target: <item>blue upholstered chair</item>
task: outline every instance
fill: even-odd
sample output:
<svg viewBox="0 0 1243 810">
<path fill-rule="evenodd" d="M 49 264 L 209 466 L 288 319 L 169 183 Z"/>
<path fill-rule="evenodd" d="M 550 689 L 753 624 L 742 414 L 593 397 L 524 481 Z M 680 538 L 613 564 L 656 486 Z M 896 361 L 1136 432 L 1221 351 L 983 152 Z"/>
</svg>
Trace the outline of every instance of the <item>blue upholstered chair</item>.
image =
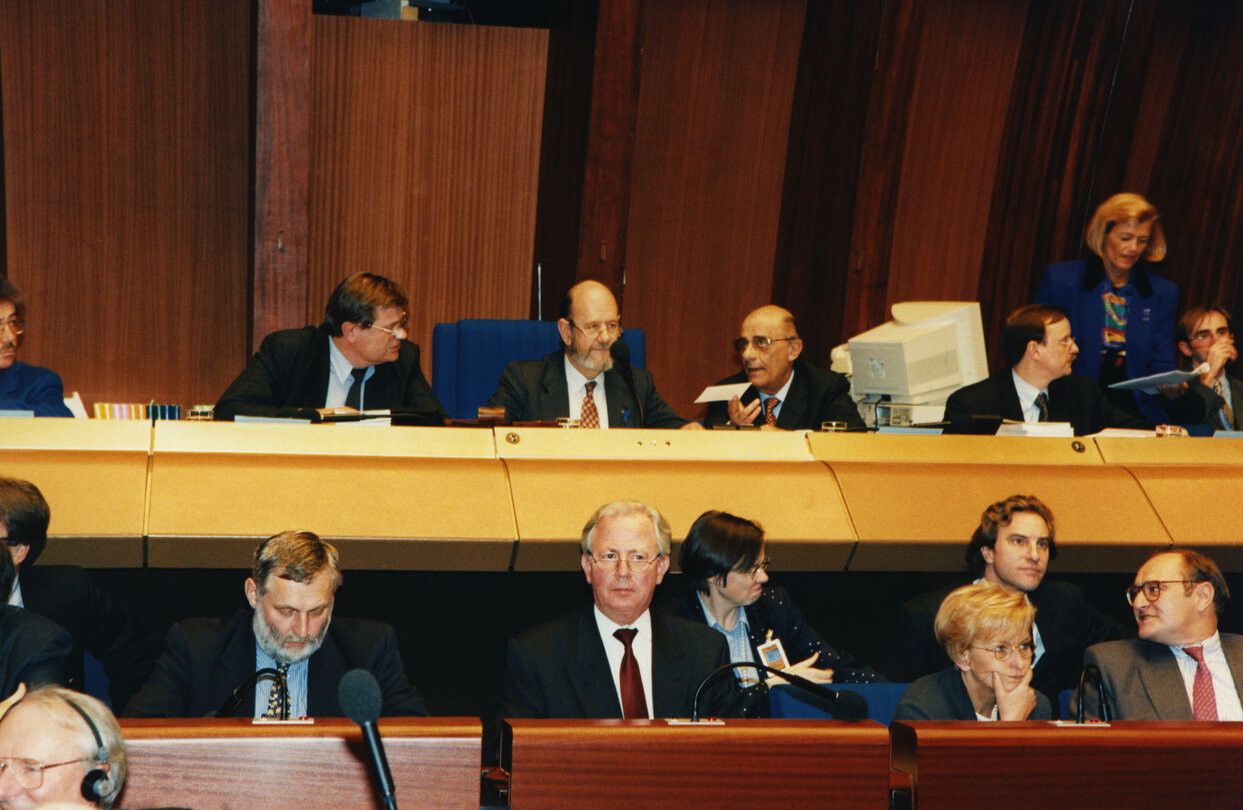
<svg viewBox="0 0 1243 810">
<path fill-rule="evenodd" d="M 857 692 L 868 702 L 868 718 L 887 726 L 891 723 L 898 704 L 910 683 L 875 683 L 847 684 L 828 684 L 831 689 Z M 815 698 L 787 686 L 778 686 L 769 690 L 771 717 L 776 718 L 803 718 L 832 719 L 831 715 L 818 705 Z"/>
<path fill-rule="evenodd" d="M 508 363 L 519 360 L 538 359 L 562 346 L 555 321 L 464 319 L 456 322 L 436 324 L 433 333 L 433 391 L 454 419 L 474 419 L 478 410 L 496 390 L 501 373 Z M 622 338 L 631 349 L 631 365 L 645 367 L 645 343 L 642 329 L 627 329 Z"/>
</svg>

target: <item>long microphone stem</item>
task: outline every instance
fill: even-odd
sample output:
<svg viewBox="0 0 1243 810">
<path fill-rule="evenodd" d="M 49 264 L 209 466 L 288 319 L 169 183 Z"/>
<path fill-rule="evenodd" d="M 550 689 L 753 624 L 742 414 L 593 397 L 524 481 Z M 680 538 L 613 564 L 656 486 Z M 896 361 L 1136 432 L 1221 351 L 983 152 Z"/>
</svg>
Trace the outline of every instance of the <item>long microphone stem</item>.
<svg viewBox="0 0 1243 810">
<path fill-rule="evenodd" d="M 286 680 L 275 668 L 263 668 L 258 670 L 237 688 L 233 690 L 230 696 L 212 716 L 219 718 L 228 717 L 241 705 L 246 693 L 260 681 L 266 679 L 272 680 L 281 688 L 282 702 L 282 719 L 288 719 L 288 706 L 289 698 Z"/>
<path fill-rule="evenodd" d="M 725 672 L 731 672 L 736 668 L 752 668 L 768 674 L 774 675 L 803 690 L 820 697 L 832 704 L 837 704 L 837 712 L 830 710 L 838 719 L 853 720 L 865 719 L 867 711 L 866 700 L 856 693 L 848 692 L 843 693 L 859 700 L 859 706 L 851 701 L 843 701 L 839 704 L 840 693 L 808 679 L 765 665 L 749 662 L 733 662 L 717 668 L 702 680 L 696 690 L 692 707 L 692 722 L 698 722 L 701 693 L 705 686 Z"/>
</svg>

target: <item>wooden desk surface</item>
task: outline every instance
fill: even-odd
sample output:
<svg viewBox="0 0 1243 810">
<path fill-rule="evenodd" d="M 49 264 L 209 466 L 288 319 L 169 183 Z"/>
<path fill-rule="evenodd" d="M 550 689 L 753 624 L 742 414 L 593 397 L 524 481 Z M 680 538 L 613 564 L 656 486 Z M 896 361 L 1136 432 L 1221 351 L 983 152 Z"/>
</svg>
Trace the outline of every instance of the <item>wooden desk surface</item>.
<svg viewBox="0 0 1243 810">
<path fill-rule="evenodd" d="M 183 806 L 203 810 L 253 810 L 379 807 L 379 789 L 373 785 L 369 756 L 359 728 L 347 720 L 320 720 L 311 725 L 257 725 L 246 719 L 161 720 L 121 719 L 129 758 L 129 776 L 117 806 Z M 400 806 L 411 808 L 479 808 L 480 797 L 481 724 L 475 718 L 405 718 L 381 720 L 378 725 L 384 743 Z"/>
<path fill-rule="evenodd" d="M 676 808 L 787 807 L 846 808 L 887 808 L 890 760 L 886 727 L 871 721 L 852 723 L 810 720 L 729 720 L 720 725 L 671 725 L 663 720 L 512 720 L 503 728 L 502 759 L 511 775 L 510 800 L 513 809 L 558 807 L 591 808 L 646 807 Z"/>
<path fill-rule="evenodd" d="M 1077 807 L 1204 807 L 1233 806 L 1243 795 L 1243 723 L 1120 722 L 1107 725 L 1062 726 L 1046 723 L 903 722 L 890 725 L 894 768 L 913 776 L 916 804 L 920 810 L 971 807 L 1044 808 Z"/>
</svg>

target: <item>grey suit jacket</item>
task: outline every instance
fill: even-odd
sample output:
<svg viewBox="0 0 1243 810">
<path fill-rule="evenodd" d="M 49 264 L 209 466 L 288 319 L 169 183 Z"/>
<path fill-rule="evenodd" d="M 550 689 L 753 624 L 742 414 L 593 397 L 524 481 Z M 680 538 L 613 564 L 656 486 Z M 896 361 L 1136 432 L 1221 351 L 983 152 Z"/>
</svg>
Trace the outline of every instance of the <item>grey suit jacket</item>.
<svg viewBox="0 0 1243 810">
<path fill-rule="evenodd" d="M 1114 720 L 1173 720 L 1190 721 L 1194 719 L 1192 709 L 1176 659 L 1167 645 L 1138 639 L 1102 643 L 1088 648 L 1085 654 L 1085 665 L 1094 664 L 1100 668 L 1106 694 Z M 1243 698 L 1243 636 L 1221 633 L 1220 637 L 1237 693 Z M 1099 706 L 1095 689 L 1090 686 L 1085 691 L 1085 715 L 1099 716 Z"/>
</svg>

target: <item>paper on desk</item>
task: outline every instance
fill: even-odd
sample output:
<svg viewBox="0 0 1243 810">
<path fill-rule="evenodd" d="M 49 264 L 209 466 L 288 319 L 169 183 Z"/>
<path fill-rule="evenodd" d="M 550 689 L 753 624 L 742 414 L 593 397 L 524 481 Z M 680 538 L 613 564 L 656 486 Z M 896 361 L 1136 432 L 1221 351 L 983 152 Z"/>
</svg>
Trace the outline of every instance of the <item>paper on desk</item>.
<svg viewBox="0 0 1243 810">
<path fill-rule="evenodd" d="M 1069 422 L 1046 422 L 1028 423 L 1007 420 L 997 429 L 996 436 L 1029 436 L 1062 438 L 1074 436 L 1073 429 Z"/>
<path fill-rule="evenodd" d="M 1205 362 L 1195 369 L 1188 371 L 1171 371 L 1111 384 L 1108 388 L 1123 390 L 1137 390 L 1150 394 L 1157 394 L 1158 386 L 1169 385 L 1177 385 L 1195 378 L 1209 371 L 1209 364 Z"/>
<path fill-rule="evenodd" d="M 719 401 L 728 401 L 736 396 L 740 397 L 750 386 L 750 383 L 738 383 L 736 384 L 717 385 L 707 387 L 695 401 L 696 404 Z"/>
</svg>

